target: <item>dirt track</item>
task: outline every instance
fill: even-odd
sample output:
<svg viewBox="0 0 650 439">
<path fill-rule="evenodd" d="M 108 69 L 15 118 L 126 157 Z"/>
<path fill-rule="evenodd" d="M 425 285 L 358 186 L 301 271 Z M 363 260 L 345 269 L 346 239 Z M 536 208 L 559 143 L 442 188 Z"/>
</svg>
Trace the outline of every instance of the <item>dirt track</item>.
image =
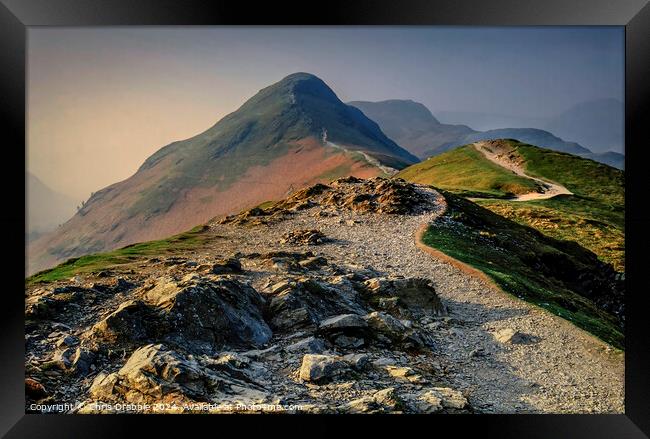
<svg viewBox="0 0 650 439">
<path fill-rule="evenodd" d="M 317 248 L 318 252 L 337 264 L 372 268 L 390 274 L 431 278 L 445 304 L 450 310 L 453 324 L 439 329 L 436 352 L 440 360 L 452 366 L 444 379 L 455 388 L 462 389 L 479 411 L 490 413 L 621 413 L 624 409 L 624 359 L 622 353 L 563 319 L 501 291 L 491 282 L 454 260 L 429 248 L 425 251 L 414 236 L 423 225 L 436 220 L 444 211 L 444 201 L 437 210 L 415 215 L 390 215 L 360 214 L 342 211 L 335 216 L 315 219 L 308 210 L 290 219 L 252 233 L 245 237 L 237 230 L 215 225 L 215 232 L 229 237 L 235 247 L 258 251 L 266 251 L 277 246 L 275 237 L 294 229 L 317 228 L 333 240 Z M 495 333 L 505 329 L 511 329 L 527 335 L 532 342 L 521 344 L 502 343 L 495 340 Z M 436 191 L 428 189 L 434 197 L 441 197 Z"/>
<path fill-rule="evenodd" d="M 573 195 L 566 187 L 553 182 L 536 178 L 526 174 L 521 164 L 515 160 L 501 147 L 495 142 L 483 141 L 474 143 L 475 148 L 484 155 L 487 159 L 500 166 L 511 171 L 519 176 L 533 180 L 539 184 L 542 192 L 532 192 L 516 196 L 515 198 L 510 199 L 510 201 L 526 201 L 542 199 L 548 199 L 560 195 Z"/>
</svg>

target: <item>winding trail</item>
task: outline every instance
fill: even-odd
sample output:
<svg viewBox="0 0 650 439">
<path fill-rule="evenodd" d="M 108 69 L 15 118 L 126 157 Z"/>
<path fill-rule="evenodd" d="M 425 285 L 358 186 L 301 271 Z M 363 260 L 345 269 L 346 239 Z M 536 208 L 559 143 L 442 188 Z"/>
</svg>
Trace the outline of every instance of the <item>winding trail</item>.
<svg viewBox="0 0 650 439">
<path fill-rule="evenodd" d="M 421 191 L 427 191 L 437 199 L 436 208 L 417 215 L 360 214 L 352 211 L 338 211 L 336 215 L 316 218 L 307 210 L 279 223 L 252 229 L 250 234 L 242 234 L 240 229 L 232 229 L 227 226 L 214 226 L 217 232 L 225 236 L 234 246 L 252 251 L 260 251 L 279 246 L 276 237 L 288 231 L 307 228 L 318 228 L 333 240 L 312 249 L 334 263 L 359 268 L 372 268 L 387 274 L 430 278 L 450 313 L 451 320 L 435 331 L 436 343 L 435 358 L 445 364 L 446 372 L 440 379 L 465 392 L 473 406 L 482 413 L 621 413 L 624 409 L 624 354 L 559 317 L 501 291 L 483 274 L 421 243 L 420 238 L 424 227 L 445 212 L 444 198 L 437 191 L 421 186 Z M 527 335 L 532 341 L 525 344 L 500 343 L 494 334 L 503 329 L 511 329 Z"/>
<path fill-rule="evenodd" d="M 511 201 L 525 201 L 547 199 L 560 195 L 572 195 L 573 193 L 563 186 L 557 183 L 530 176 L 526 174 L 521 164 L 519 163 L 509 155 L 509 151 L 505 151 L 496 142 L 484 141 L 474 143 L 474 147 L 486 157 L 487 159 L 500 166 L 511 171 L 519 176 L 530 179 L 538 183 L 542 192 L 533 192 L 522 194 L 508 200 Z"/>
<path fill-rule="evenodd" d="M 395 175 L 398 171 L 398 170 L 388 166 L 382 164 L 379 160 L 360 150 L 349 150 L 333 142 L 327 140 L 327 131 L 323 129 L 322 140 L 323 144 L 330 147 L 350 153 L 356 152 L 361 154 L 368 163 L 378 168 L 385 174 L 389 176 Z"/>
</svg>

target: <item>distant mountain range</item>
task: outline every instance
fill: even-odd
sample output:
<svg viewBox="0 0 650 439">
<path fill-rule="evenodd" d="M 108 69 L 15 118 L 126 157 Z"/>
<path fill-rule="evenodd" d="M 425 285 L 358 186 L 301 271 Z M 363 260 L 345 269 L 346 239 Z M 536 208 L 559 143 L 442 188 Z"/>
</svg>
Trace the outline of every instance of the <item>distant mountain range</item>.
<svg viewBox="0 0 650 439">
<path fill-rule="evenodd" d="M 601 153 L 596 153 L 575 142 L 566 141 L 547 131 L 535 128 L 510 128 L 494 129 L 486 131 L 477 131 L 466 125 L 452 125 L 439 122 L 423 104 L 408 100 L 389 100 L 377 102 L 355 101 L 349 103 L 360 109 L 369 117 L 377 122 L 385 133 L 403 147 L 423 159 L 433 156 L 460 146 L 482 140 L 492 140 L 504 138 L 515 139 L 525 143 L 585 157 L 622 169 L 624 164 L 624 155 L 615 152 Z"/>
<path fill-rule="evenodd" d="M 26 184 L 28 196 L 26 198 L 27 221 L 26 240 L 32 240 L 55 229 L 55 228 L 69 219 L 74 215 L 76 203 L 71 197 L 60 193 L 52 189 L 31 173 L 26 172 Z"/>
<path fill-rule="evenodd" d="M 440 123 L 423 104 L 409 100 L 389 100 L 379 102 L 353 101 L 348 103 L 361 110 L 369 117 L 377 122 L 385 133 L 403 147 L 420 158 L 426 158 L 433 154 L 432 151 L 439 147 L 456 141 L 469 135 L 477 132 L 465 125 L 453 125 Z"/>
<path fill-rule="evenodd" d="M 610 151 L 623 151 L 622 140 L 624 136 L 624 104 L 617 99 L 599 99 L 578 104 L 565 111 L 545 124 L 544 128 L 563 138 L 575 141 L 587 146 L 596 153 L 606 153 Z"/>
<path fill-rule="evenodd" d="M 344 104 L 321 79 L 306 73 L 295 73 L 260 91 L 234 112 L 226 116 L 205 132 L 186 140 L 172 143 L 160 149 L 146 160 L 132 177 L 96 192 L 72 219 L 59 228 L 56 233 L 35 241 L 29 249 L 31 272 L 75 256 L 114 249 L 131 243 L 165 237 L 203 223 L 216 216 L 236 212 L 268 200 L 279 199 L 291 191 L 307 185 L 343 176 L 373 177 L 416 163 L 418 159 L 386 136 L 376 124 L 355 107 Z"/>
<path fill-rule="evenodd" d="M 591 151 L 574 142 L 568 142 L 561 139 L 546 131 L 533 128 L 506 128 L 502 129 L 496 129 L 483 132 L 477 132 L 469 134 L 463 138 L 443 145 L 435 150 L 430 151 L 432 156 L 436 152 L 442 152 L 460 146 L 482 140 L 513 139 L 526 143 L 576 155 L 589 154 Z"/>
<path fill-rule="evenodd" d="M 528 117 L 516 115 L 488 113 L 473 111 L 456 111 L 440 110 L 433 108 L 431 110 L 442 123 L 451 124 L 463 123 L 478 131 L 486 131 L 503 127 L 520 128 L 532 127 L 535 128 L 544 128 L 545 124 L 548 123 L 548 118 Z"/>
<path fill-rule="evenodd" d="M 578 103 L 552 117 L 528 117 L 517 115 L 498 114 L 466 111 L 456 111 L 434 110 L 437 119 L 448 124 L 463 123 L 478 131 L 487 131 L 504 127 L 517 128 L 536 128 L 548 131 L 559 137 L 568 141 L 576 142 L 596 153 L 623 152 L 624 128 L 624 103 L 614 98 L 603 98 Z"/>
</svg>

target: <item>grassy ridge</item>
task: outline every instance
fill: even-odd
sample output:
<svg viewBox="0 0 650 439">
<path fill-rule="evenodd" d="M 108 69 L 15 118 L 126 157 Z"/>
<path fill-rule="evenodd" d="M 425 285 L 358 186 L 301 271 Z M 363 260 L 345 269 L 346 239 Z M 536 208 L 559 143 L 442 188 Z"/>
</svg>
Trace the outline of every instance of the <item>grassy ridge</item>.
<svg viewBox="0 0 650 439">
<path fill-rule="evenodd" d="M 528 179 L 519 177 L 491 162 L 469 145 L 451 151 L 405 169 L 397 175 L 409 181 L 432 185 L 466 197 L 483 198 L 475 200 L 478 204 L 522 225 L 530 226 L 554 238 L 574 241 L 597 254 L 602 260 L 613 265 L 617 271 L 625 272 L 624 225 L 624 172 L 603 164 L 569 154 L 532 146 L 513 140 L 506 140 L 524 160 L 525 171 L 529 175 L 562 184 L 575 194 L 570 196 L 563 195 L 549 199 L 520 202 L 506 201 L 507 193 L 526 193 L 535 189 L 534 183 Z M 518 189 L 514 190 L 508 184 L 516 184 Z"/>
<path fill-rule="evenodd" d="M 532 180 L 518 176 L 487 159 L 471 145 L 467 145 L 428 159 L 403 170 L 395 176 L 412 182 L 431 185 L 448 191 L 466 196 L 480 196 L 494 198 L 506 198 L 516 194 L 528 193 L 536 189 L 536 183 Z"/>
<path fill-rule="evenodd" d="M 41 282 L 50 282 L 69 278 L 79 273 L 98 272 L 115 266 L 127 264 L 144 258 L 155 257 L 197 247 L 197 246 L 208 241 L 208 235 L 206 234 L 207 226 L 197 226 L 189 231 L 165 239 L 134 244 L 118 249 L 112 252 L 93 254 L 71 259 L 53 268 L 39 272 L 26 279 L 26 284 Z"/>
<path fill-rule="evenodd" d="M 594 254 L 572 242 L 553 239 L 531 228 L 513 222 L 460 197 L 445 192 L 449 207 L 443 218 L 432 224 L 423 237 L 424 243 L 482 271 L 492 278 L 503 290 L 546 309 L 570 321 L 616 347 L 623 348 L 624 336 L 618 319 L 594 303 L 620 296 L 622 285 L 614 280 L 614 270 L 600 262 Z M 592 279 L 588 285 L 584 282 L 585 278 Z"/>
<path fill-rule="evenodd" d="M 606 165 L 568 154 L 536 147 L 517 142 L 511 142 L 517 147 L 517 151 L 525 160 L 526 174 L 560 183 L 573 192 L 573 196 L 559 196 L 551 199 L 512 203 L 495 200 L 479 200 L 479 204 L 503 216 L 519 223 L 533 227 L 554 238 L 574 241 L 594 252 L 604 261 L 610 263 L 619 271 L 625 271 L 624 225 L 624 172 Z"/>
<path fill-rule="evenodd" d="M 571 240 L 592 251 L 603 261 L 612 264 L 617 271 L 625 272 L 625 249 L 623 221 L 623 213 L 604 211 L 601 205 L 574 196 L 559 196 L 551 199 L 522 202 L 511 202 L 500 200 L 475 200 L 476 203 L 504 217 L 523 225 L 532 227 L 551 237 L 562 240 Z"/>
<path fill-rule="evenodd" d="M 562 184 L 579 197 L 599 202 L 611 208 L 622 207 L 624 203 L 624 171 L 587 159 L 564 153 L 536 147 L 518 142 L 513 142 L 517 147 L 518 153 L 526 160 L 525 165 L 526 173 L 532 176 L 551 180 Z"/>
</svg>

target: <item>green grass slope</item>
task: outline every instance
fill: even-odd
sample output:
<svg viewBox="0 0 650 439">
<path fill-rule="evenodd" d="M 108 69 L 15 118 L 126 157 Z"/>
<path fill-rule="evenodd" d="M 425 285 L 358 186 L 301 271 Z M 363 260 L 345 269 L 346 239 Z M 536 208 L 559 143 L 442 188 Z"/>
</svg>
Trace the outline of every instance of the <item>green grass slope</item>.
<svg viewBox="0 0 650 439">
<path fill-rule="evenodd" d="M 488 160 L 470 144 L 404 169 L 397 176 L 413 182 L 431 185 L 465 197 L 473 197 L 478 204 L 520 224 L 532 227 L 551 237 L 563 240 L 571 240 L 596 253 L 601 260 L 611 264 L 619 271 L 625 271 L 624 222 L 624 171 L 594 161 L 569 154 L 537 147 L 512 140 L 505 140 L 523 160 L 526 173 L 531 176 L 560 183 L 569 189 L 574 195 L 562 195 L 550 199 L 512 202 L 507 200 L 508 193 L 527 193 L 535 190 L 535 182 L 518 176 Z"/>
<path fill-rule="evenodd" d="M 516 142 L 512 142 L 520 156 L 524 157 L 526 173 L 532 176 L 557 182 L 568 188 L 575 195 L 567 196 L 560 196 L 549 199 L 515 203 L 496 200 L 484 200 L 478 201 L 481 205 L 512 220 L 535 228 L 550 236 L 560 239 L 572 240 L 596 253 L 602 260 L 612 264 L 618 271 L 625 272 L 624 221 L 625 206 L 624 201 L 624 171 L 597 162 L 572 155 L 540 148 Z"/>
<path fill-rule="evenodd" d="M 623 286 L 612 267 L 600 261 L 595 254 L 573 242 L 554 239 L 543 234 L 534 229 L 507 219 L 458 196 L 444 192 L 448 202 L 448 209 L 444 216 L 432 224 L 423 237 L 424 243 L 482 271 L 492 278 L 503 290 L 539 306 L 570 321 L 616 347 L 623 348 L 624 338 L 622 326 L 623 300 Z"/>
<path fill-rule="evenodd" d="M 518 176 L 492 162 L 487 159 L 471 145 L 467 145 L 433 157 L 404 169 L 395 176 L 412 182 L 431 185 L 457 194 L 474 197 L 507 198 L 515 194 L 527 193 L 535 190 L 537 186 L 533 180 Z"/>
<path fill-rule="evenodd" d="M 602 261 L 612 264 L 615 269 L 620 272 L 625 272 L 625 239 L 623 223 L 623 207 L 619 212 L 606 210 L 600 205 L 591 201 L 571 196 L 559 196 L 548 200 L 537 200 L 525 202 L 511 202 L 500 200 L 475 200 L 476 203 L 504 217 L 523 225 L 532 227 L 549 236 L 557 239 L 573 241 L 594 252 Z"/>
<path fill-rule="evenodd" d="M 191 230 L 165 239 L 133 244 L 110 252 L 93 254 L 71 259 L 53 268 L 39 272 L 26 279 L 26 285 L 42 282 L 51 282 L 70 278 L 80 273 L 94 273 L 117 266 L 133 263 L 148 258 L 166 256 L 189 249 L 196 248 L 208 241 L 207 226 L 197 226 Z"/>
</svg>

